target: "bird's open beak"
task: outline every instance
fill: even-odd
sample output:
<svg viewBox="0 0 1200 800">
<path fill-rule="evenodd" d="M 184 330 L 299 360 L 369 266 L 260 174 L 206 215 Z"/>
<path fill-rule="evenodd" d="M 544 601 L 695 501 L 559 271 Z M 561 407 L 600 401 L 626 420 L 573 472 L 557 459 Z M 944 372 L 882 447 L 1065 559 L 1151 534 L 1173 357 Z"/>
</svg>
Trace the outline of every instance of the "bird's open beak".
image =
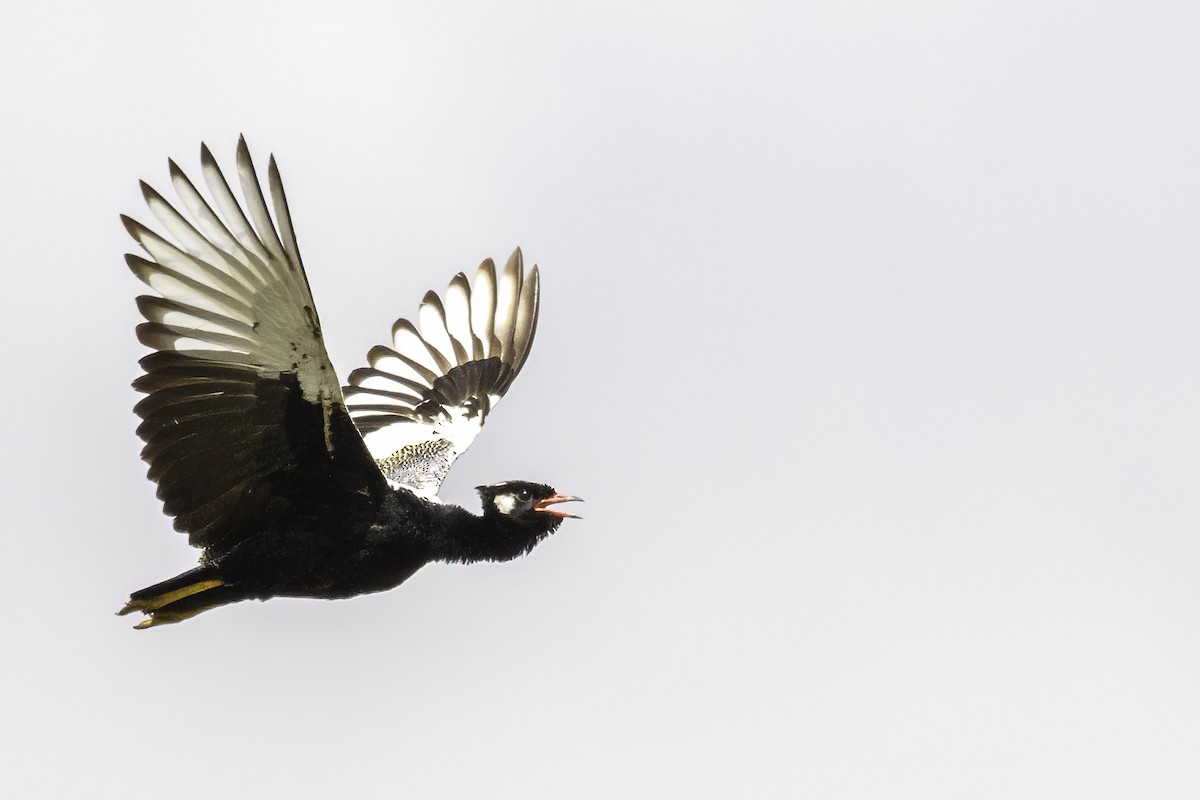
<svg viewBox="0 0 1200 800">
<path fill-rule="evenodd" d="M 573 496 L 559 495 L 557 494 L 539 501 L 534 506 L 534 511 L 543 512 L 561 518 L 569 518 L 582 519 L 578 516 L 561 510 L 549 508 L 549 506 L 560 503 L 572 501 L 577 501 L 582 502 L 581 498 Z"/>
</svg>

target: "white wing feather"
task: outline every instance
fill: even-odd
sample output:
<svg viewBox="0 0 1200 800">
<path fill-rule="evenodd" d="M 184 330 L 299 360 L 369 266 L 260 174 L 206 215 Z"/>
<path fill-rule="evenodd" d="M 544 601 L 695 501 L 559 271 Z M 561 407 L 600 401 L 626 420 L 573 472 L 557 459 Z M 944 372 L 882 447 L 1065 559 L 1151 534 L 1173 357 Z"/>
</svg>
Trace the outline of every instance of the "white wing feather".
<svg viewBox="0 0 1200 800">
<path fill-rule="evenodd" d="M 492 260 L 483 261 L 472 282 L 461 272 L 453 278 L 443 298 L 427 292 L 418 311 L 417 326 L 403 318 L 394 324 L 392 347 L 376 347 L 367 355 L 370 367 L 353 371 L 344 390 L 346 404 L 372 455 L 391 482 L 433 498 L 454 460 L 472 444 L 491 410 L 507 390 L 527 358 L 536 328 L 539 297 L 539 277 L 536 265 L 525 275 L 519 248 L 511 255 L 498 281 Z"/>
<path fill-rule="evenodd" d="M 314 304 L 301 263 L 282 186 L 273 157 L 269 169 L 270 191 L 280 231 L 269 214 L 244 138 L 237 148 L 237 171 L 250 221 L 243 211 L 207 147 L 201 149 L 202 171 L 218 211 L 213 209 L 174 162 L 170 162 L 171 179 L 190 221 L 147 184 L 142 184 L 143 195 L 152 214 L 175 240 L 175 244 L 128 217 L 123 218 L 126 228 L 153 260 L 132 256 L 127 259 L 136 276 L 162 296 L 142 303 L 148 323 L 138 330 L 145 344 L 160 350 L 174 350 L 202 358 L 253 367 L 265 375 L 294 371 L 305 400 L 328 408 L 343 402 L 339 384 L 325 349 Z"/>
</svg>

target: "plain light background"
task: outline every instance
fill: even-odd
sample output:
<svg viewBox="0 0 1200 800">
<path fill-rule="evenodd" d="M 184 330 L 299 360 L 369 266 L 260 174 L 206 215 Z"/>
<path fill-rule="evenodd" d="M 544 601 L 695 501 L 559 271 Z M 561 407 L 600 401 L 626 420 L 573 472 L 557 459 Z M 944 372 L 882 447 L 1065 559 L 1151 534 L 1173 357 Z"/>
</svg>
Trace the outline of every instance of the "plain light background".
<svg viewBox="0 0 1200 800">
<path fill-rule="evenodd" d="M 1200 6 L 1146 2 L 456 3 L 41 3 L 8 7 L 0 36 L 2 328 L 5 358 L 0 786 L 7 797 L 450 797 L 1179 798 L 1200 796 L 1200 160 Z M 116 612 L 130 591 L 190 568 L 196 555 L 160 512 L 135 439 L 137 282 L 123 265 L 122 211 L 149 222 L 136 179 L 168 191 L 167 156 L 195 175 L 201 140 L 228 166 L 243 132 L 261 168 L 277 154 L 333 361 L 344 378 L 430 288 L 518 245 L 543 269 L 543 317 L 527 369 L 444 487 L 449 498 L 477 509 L 472 485 L 511 478 L 542 480 L 587 498 L 586 515 L 515 564 L 427 568 L 395 592 L 336 603 L 284 599 L 223 609 L 177 626 L 137 633 Z"/>
</svg>

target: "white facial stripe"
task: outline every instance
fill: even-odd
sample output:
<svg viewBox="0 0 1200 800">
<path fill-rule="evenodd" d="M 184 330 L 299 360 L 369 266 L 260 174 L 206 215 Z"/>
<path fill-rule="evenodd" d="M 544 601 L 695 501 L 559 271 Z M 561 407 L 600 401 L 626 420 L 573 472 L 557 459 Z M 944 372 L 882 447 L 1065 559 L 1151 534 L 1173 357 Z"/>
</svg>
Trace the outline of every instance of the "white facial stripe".
<svg viewBox="0 0 1200 800">
<path fill-rule="evenodd" d="M 503 493 L 495 496 L 495 504 L 500 512 L 507 515 L 511 513 L 517 503 L 517 499 L 515 495 L 511 493 Z"/>
</svg>

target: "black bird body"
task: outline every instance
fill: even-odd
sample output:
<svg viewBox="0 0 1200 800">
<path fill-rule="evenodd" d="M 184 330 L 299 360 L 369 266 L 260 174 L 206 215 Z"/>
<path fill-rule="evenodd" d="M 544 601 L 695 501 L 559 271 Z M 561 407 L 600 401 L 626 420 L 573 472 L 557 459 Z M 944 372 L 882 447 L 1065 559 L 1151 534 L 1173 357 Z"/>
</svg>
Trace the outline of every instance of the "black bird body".
<svg viewBox="0 0 1200 800">
<path fill-rule="evenodd" d="M 264 600 L 274 597 L 342 599 L 396 588 L 423 566 L 431 562 L 468 563 L 484 561 L 508 561 L 525 554 L 558 527 L 562 517 L 547 515 L 535 521 L 522 522 L 498 513 L 475 515 L 458 506 L 437 504 L 405 489 L 388 489 L 381 500 L 350 509 L 329 507 L 276 519 L 270 526 L 224 550 L 213 554 L 203 566 L 133 594 L 128 611 L 145 610 L 141 604 L 181 589 L 206 584 L 217 584 L 156 608 L 152 619 L 158 624 L 181 620 L 214 606 L 250 599 Z M 550 488 L 510 481 L 509 486 L 536 486 L 546 497 L 554 494 Z"/>
<path fill-rule="evenodd" d="M 538 268 L 525 275 L 519 249 L 501 271 L 486 260 L 472 282 L 459 272 L 442 298 L 427 292 L 417 325 L 401 318 L 393 327 L 393 347 L 375 347 L 368 356 L 371 366 L 351 373 L 349 386 L 339 387 L 327 355 L 274 160 L 269 169 L 272 220 L 244 141 L 238 147 L 238 171 L 246 208 L 239 206 L 207 148 L 201 150 L 204 177 L 214 198 L 211 206 L 171 161 L 171 176 L 190 221 L 143 183 L 147 203 L 178 244 L 174 244 L 126 217 L 126 228 L 155 260 L 127 257 L 133 272 L 161 295 L 137 298 L 147 322 L 138 328 L 139 339 L 156 351 L 140 361 L 145 372 L 133 385 L 147 395 L 134 409 L 144 419 L 138 430 L 164 509 L 202 552 L 200 567 L 134 593 L 121 613 L 146 613 L 140 628 L 180 621 L 217 605 L 280 596 L 338 599 L 395 588 L 429 562 L 506 561 L 527 553 L 570 515 L 551 507 L 572 499 L 543 484 L 515 481 L 480 487 L 483 515 L 441 502 L 435 494 L 451 464 L 469 445 L 524 364 L 537 326 Z"/>
</svg>

